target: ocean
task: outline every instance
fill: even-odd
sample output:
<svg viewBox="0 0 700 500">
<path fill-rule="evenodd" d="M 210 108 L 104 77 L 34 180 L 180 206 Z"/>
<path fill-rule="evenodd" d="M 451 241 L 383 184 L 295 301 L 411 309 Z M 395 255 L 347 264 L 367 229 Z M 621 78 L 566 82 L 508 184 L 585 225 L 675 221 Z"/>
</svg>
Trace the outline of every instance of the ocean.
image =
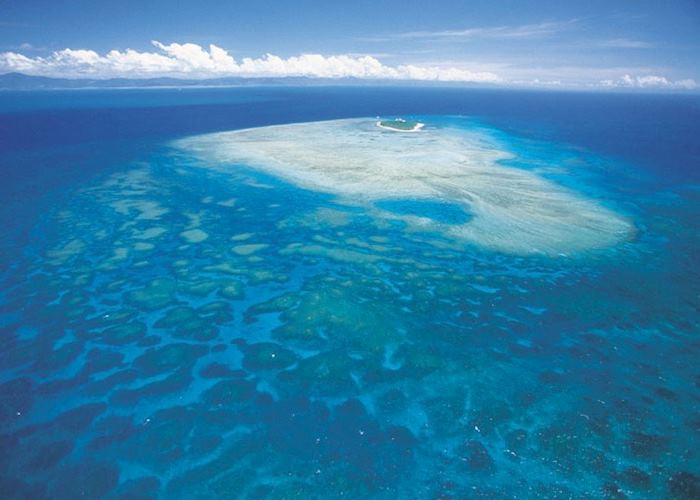
<svg viewBox="0 0 700 500">
<path fill-rule="evenodd" d="M 700 498 L 700 140 L 700 96 L 688 94 L 589 93 L 381 86 L 253 87 L 0 92 L 0 497 L 9 498 Z M 376 120 L 400 118 L 426 124 L 415 133 L 379 129 Z"/>
</svg>

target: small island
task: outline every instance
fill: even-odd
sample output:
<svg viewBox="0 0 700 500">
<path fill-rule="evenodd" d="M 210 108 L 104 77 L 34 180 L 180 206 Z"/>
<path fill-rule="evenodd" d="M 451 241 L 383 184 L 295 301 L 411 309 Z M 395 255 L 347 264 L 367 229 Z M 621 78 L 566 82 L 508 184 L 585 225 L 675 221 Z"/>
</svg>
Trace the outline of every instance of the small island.
<svg viewBox="0 0 700 500">
<path fill-rule="evenodd" d="M 415 132 L 420 130 L 425 124 L 416 121 L 406 120 L 401 118 L 397 118 L 393 120 L 381 120 L 377 122 L 377 126 L 384 129 L 401 132 Z"/>
</svg>

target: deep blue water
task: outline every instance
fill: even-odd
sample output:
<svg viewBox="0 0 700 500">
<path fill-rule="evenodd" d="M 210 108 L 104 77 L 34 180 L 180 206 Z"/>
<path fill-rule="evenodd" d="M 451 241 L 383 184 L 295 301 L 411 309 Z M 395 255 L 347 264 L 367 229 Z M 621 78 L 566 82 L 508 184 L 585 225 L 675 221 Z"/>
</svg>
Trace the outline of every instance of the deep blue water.
<svg viewBox="0 0 700 500">
<path fill-rule="evenodd" d="M 700 498 L 700 481 L 700 100 L 699 96 L 523 92 L 425 88 L 253 87 L 237 89 L 178 89 L 0 92 L 0 174 L 0 497 L 5 498 L 362 498 L 366 497 L 439 498 Z M 444 236 L 413 233 L 402 224 L 240 165 L 228 173 L 207 168 L 170 144 L 174 139 L 215 131 L 326 119 L 375 116 L 465 116 L 517 153 L 508 166 L 541 171 L 543 176 L 603 204 L 631 221 L 636 236 L 614 247 L 563 258 L 509 255 L 477 248 L 455 248 Z M 387 212 L 424 216 L 449 225 L 467 222 L 471 215 L 451 205 L 408 199 L 379 202 Z M 324 250 L 305 254 L 292 251 L 298 243 Z"/>
</svg>

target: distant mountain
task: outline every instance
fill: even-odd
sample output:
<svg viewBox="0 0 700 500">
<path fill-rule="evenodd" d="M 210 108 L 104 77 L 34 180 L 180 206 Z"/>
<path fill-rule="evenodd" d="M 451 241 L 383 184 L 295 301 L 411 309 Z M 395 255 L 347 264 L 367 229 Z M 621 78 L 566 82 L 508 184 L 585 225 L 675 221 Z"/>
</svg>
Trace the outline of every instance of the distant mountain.
<svg viewBox="0 0 700 500">
<path fill-rule="evenodd" d="M 203 86 L 219 86 L 285 83 L 289 84 L 300 80 L 307 81 L 311 79 L 304 78 L 223 78 L 200 80 L 171 78 L 167 77 L 138 79 L 121 78 L 101 79 L 82 78 L 78 79 L 56 78 L 26 75 L 21 73 L 7 73 L 0 76 L 0 89 L 7 90 L 71 89 L 86 88 L 114 88 L 137 87 L 180 87 Z"/>
<path fill-rule="evenodd" d="M 132 79 L 127 78 L 95 79 L 83 78 L 77 79 L 55 78 L 27 75 L 15 72 L 0 75 L 0 90 L 39 90 L 62 89 L 97 88 L 162 87 L 183 87 L 206 86 L 210 87 L 227 86 L 276 85 L 393 85 L 399 84 L 406 85 L 424 85 L 429 82 L 402 81 L 388 80 L 365 80 L 354 78 L 318 78 L 296 77 L 232 77 L 208 79 L 184 79 L 164 77 L 160 78 Z M 463 82 L 460 86 L 466 86 Z"/>
</svg>

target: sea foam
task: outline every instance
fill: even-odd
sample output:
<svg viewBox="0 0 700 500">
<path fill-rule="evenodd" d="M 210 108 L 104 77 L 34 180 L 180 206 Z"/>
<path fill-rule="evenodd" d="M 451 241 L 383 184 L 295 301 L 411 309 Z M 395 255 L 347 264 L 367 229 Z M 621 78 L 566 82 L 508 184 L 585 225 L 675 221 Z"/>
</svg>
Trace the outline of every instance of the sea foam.
<svg viewBox="0 0 700 500">
<path fill-rule="evenodd" d="M 371 204 L 380 201 L 396 199 L 412 199 L 458 204 L 472 216 L 467 221 L 457 224 L 440 224 L 437 220 L 431 229 L 440 230 L 447 236 L 493 250 L 515 254 L 536 254 L 559 255 L 606 247 L 628 239 L 634 228 L 625 218 L 591 199 L 527 170 L 507 166 L 502 161 L 516 157 L 482 129 L 428 125 L 418 133 L 400 134 L 379 129 L 371 119 L 349 119 L 264 127 L 190 137 L 176 142 L 176 146 L 195 154 L 209 166 L 219 169 L 233 168 L 241 164 L 264 171 L 306 188 L 336 194 L 342 199 Z"/>
</svg>

